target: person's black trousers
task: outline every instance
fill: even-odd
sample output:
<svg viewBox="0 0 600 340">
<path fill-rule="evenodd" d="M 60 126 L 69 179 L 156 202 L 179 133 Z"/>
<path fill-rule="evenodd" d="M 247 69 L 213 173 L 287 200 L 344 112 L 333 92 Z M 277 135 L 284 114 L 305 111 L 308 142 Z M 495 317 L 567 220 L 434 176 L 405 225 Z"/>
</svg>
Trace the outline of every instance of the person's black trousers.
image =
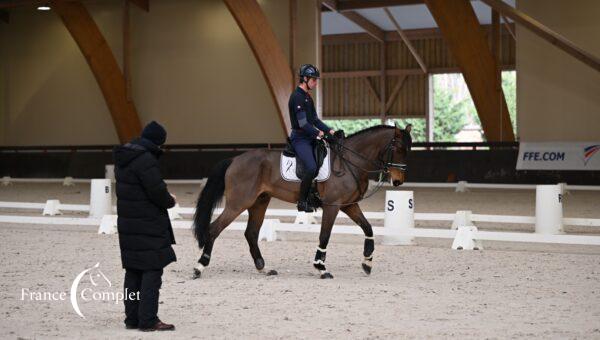
<svg viewBox="0 0 600 340">
<path fill-rule="evenodd" d="M 158 321 L 159 290 L 161 287 L 163 270 L 151 270 L 145 271 L 134 269 L 126 269 L 124 282 L 125 296 L 134 292 L 139 292 L 139 299 L 124 299 L 126 317 L 125 322 L 126 325 L 136 326 L 140 328 L 152 328 Z"/>
</svg>

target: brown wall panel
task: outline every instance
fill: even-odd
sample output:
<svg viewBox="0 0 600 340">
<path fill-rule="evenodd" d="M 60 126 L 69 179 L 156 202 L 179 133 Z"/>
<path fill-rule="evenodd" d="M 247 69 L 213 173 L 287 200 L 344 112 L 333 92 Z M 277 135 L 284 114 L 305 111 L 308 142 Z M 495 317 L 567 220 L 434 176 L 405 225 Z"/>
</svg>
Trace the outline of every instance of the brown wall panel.
<svg viewBox="0 0 600 340">
<path fill-rule="evenodd" d="M 425 116 L 427 97 L 427 75 L 419 73 L 419 65 L 404 43 L 396 38 L 386 42 L 386 70 L 412 69 L 412 74 L 408 75 L 402 87 L 387 113 L 390 117 L 409 116 L 414 117 Z M 364 80 L 358 76 L 354 78 L 327 78 L 322 80 L 323 92 L 323 114 L 324 118 L 380 117 L 380 103 L 370 92 Z M 360 34 L 354 34 L 324 39 L 322 69 L 324 73 L 337 72 L 363 71 L 367 70 L 374 71 L 380 70 L 380 44 L 371 40 L 362 39 Z M 441 70 L 459 72 L 458 66 L 440 34 L 413 34 L 407 31 L 415 48 L 430 70 L 435 73 Z M 504 29 L 501 38 L 501 59 L 504 67 L 513 68 L 515 64 L 515 41 Z M 398 75 L 388 75 L 386 81 L 386 100 L 390 96 L 397 82 L 402 77 Z M 372 76 L 370 80 L 376 92 L 380 94 L 379 76 Z"/>
</svg>

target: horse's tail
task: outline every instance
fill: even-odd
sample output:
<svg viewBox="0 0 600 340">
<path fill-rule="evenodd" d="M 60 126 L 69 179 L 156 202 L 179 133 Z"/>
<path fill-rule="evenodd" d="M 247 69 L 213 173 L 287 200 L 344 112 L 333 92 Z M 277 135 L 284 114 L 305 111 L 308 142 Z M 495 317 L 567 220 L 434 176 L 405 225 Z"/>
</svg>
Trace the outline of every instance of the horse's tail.
<svg viewBox="0 0 600 340">
<path fill-rule="evenodd" d="M 228 168 L 232 162 L 232 159 L 226 159 L 219 162 L 212 170 L 211 174 L 208 178 L 205 186 L 198 198 L 194 218 L 194 233 L 200 249 L 203 248 L 208 238 L 209 227 L 214 209 L 220 202 L 223 196 L 225 188 L 225 175 Z"/>
</svg>

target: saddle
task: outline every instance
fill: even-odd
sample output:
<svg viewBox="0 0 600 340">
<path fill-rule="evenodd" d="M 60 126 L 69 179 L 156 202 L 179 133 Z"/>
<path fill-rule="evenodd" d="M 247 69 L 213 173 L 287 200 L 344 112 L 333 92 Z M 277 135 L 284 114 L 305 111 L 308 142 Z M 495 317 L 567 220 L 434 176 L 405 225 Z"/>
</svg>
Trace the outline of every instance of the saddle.
<svg viewBox="0 0 600 340">
<path fill-rule="evenodd" d="M 327 146 L 326 146 L 324 141 L 320 140 L 316 140 L 313 144 L 313 154 L 315 155 L 317 168 L 317 173 L 319 173 L 324 161 L 328 154 Z M 283 152 L 283 156 L 287 157 L 296 158 L 296 168 L 295 173 L 298 178 L 302 178 L 305 172 L 304 165 L 297 156 L 295 151 L 292 145 L 289 137 L 288 136 L 286 146 Z"/>
</svg>

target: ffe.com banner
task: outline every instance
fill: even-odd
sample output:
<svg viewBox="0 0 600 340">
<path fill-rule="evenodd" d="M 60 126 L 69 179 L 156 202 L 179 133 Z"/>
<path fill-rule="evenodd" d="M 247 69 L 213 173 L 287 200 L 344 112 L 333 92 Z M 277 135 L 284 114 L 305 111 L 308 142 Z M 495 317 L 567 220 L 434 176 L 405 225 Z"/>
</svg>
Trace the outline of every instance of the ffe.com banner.
<svg viewBox="0 0 600 340">
<path fill-rule="evenodd" d="M 519 156 L 517 164 L 517 170 L 585 170 L 596 171 L 600 170 L 600 142 L 543 142 L 538 143 L 532 142 L 521 142 L 519 148 Z"/>
</svg>

